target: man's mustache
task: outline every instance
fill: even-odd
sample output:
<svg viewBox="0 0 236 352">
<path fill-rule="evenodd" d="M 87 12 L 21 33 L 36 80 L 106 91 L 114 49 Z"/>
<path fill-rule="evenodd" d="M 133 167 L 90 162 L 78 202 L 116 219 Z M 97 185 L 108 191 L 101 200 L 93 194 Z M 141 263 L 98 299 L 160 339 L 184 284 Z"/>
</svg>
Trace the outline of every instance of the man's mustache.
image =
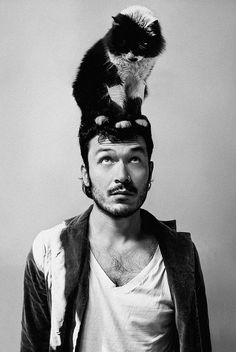
<svg viewBox="0 0 236 352">
<path fill-rule="evenodd" d="M 127 190 L 127 192 L 136 194 L 137 192 L 137 190 L 135 186 L 130 183 L 125 185 L 121 183 L 121 184 L 118 185 L 110 189 L 109 188 L 108 194 L 111 195 L 115 194 L 120 191 L 122 192 L 126 192 Z"/>
</svg>

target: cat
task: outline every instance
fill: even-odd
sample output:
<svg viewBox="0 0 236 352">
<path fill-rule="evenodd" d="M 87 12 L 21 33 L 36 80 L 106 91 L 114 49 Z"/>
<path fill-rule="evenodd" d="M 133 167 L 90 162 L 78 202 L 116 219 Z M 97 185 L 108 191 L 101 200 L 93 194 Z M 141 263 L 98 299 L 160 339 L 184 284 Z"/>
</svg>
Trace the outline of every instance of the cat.
<svg viewBox="0 0 236 352">
<path fill-rule="evenodd" d="M 165 40 L 162 35 L 160 25 L 157 19 L 149 9 L 141 6 L 131 6 L 124 10 L 114 17 L 112 26 L 102 39 L 98 41 L 88 50 L 83 58 L 78 70 L 76 78 L 73 84 L 73 95 L 82 112 L 81 121 L 81 126 L 95 122 L 96 124 L 111 123 L 116 127 L 124 128 L 130 126 L 133 119 L 137 123 L 146 126 L 148 121 L 141 111 L 142 102 L 147 95 L 147 86 L 146 81 L 152 70 L 158 55 L 165 49 Z"/>
</svg>

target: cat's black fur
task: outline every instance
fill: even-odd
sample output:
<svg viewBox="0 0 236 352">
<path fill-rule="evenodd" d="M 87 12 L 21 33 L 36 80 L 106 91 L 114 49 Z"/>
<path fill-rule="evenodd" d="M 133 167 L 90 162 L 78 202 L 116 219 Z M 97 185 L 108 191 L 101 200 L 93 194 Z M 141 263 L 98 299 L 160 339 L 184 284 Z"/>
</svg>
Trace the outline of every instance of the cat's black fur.
<svg viewBox="0 0 236 352">
<path fill-rule="evenodd" d="M 82 113 L 81 122 L 84 126 L 87 123 L 91 124 L 95 119 L 96 123 L 104 123 L 105 119 L 100 120 L 96 119 L 99 116 L 106 116 L 108 121 L 114 124 L 123 120 L 137 120 L 143 117 L 141 111 L 142 102 L 147 93 L 146 81 L 154 65 L 156 57 L 161 53 L 165 46 L 165 41 L 161 33 L 161 29 L 158 21 L 154 20 L 148 27 L 142 19 L 142 9 L 139 17 L 133 18 L 132 13 L 128 15 L 120 13 L 114 19 L 112 27 L 105 36 L 93 45 L 86 53 L 81 63 L 75 80 L 73 84 L 73 95 Z"/>
</svg>

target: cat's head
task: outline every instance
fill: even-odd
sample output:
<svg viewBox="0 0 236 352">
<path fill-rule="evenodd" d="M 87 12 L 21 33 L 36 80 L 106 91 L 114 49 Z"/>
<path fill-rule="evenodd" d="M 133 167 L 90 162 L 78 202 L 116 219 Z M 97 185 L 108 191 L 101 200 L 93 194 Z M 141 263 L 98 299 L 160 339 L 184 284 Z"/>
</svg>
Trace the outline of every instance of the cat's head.
<svg viewBox="0 0 236 352">
<path fill-rule="evenodd" d="M 113 23 L 112 27 L 106 36 L 106 43 L 109 51 L 114 55 L 119 56 L 128 61 L 133 62 L 139 61 L 144 58 L 150 58 L 158 56 L 161 53 L 165 46 L 165 41 L 161 33 L 161 28 L 157 18 L 153 15 L 151 11 L 144 7 L 138 6 L 132 6 L 120 12 L 117 16 L 113 17 Z"/>
</svg>

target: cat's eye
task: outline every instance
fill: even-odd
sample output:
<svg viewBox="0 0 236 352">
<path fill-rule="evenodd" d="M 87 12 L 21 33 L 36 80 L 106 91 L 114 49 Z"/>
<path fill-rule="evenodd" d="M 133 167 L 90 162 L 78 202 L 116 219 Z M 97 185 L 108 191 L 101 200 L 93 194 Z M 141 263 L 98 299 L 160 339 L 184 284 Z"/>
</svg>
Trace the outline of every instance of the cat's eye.
<svg viewBox="0 0 236 352">
<path fill-rule="evenodd" d="M 143 42 L 143 43 L 139 45 L 140 49 L 142 49 L 143 50 L 144 48 L 145 50 L 148 44 L 147 42 Z"/>
</svg>

